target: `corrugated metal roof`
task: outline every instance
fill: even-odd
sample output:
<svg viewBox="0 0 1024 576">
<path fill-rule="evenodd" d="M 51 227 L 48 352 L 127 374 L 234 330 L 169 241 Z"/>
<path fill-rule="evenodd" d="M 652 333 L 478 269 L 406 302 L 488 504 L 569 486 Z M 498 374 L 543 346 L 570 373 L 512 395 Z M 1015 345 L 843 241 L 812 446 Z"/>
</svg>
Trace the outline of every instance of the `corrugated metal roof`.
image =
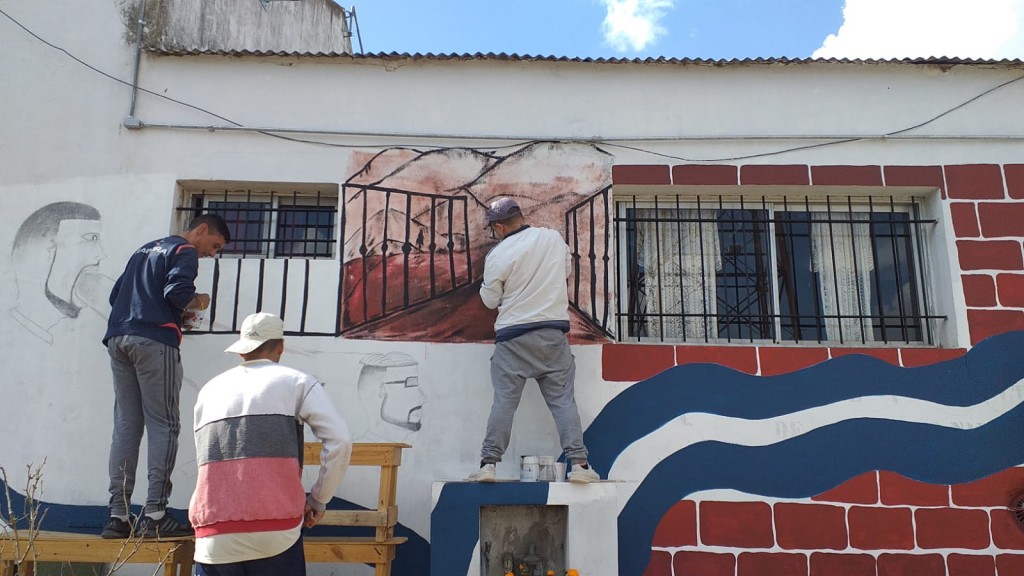
<svg viewBox="0 0 1024 576">
<path fill-rule="evenodd" d="M 220 55 L 225 56 L 345 58 L 356 60 L 464 61 L 512 61 L 561 62 L 611 64 L 684 64 L 718 66 L 762 64 L 809 64 L 814 63 L 849 64 L 961 65 L 1012 66 L 1024 65 L 1024 59 L 975 59 L 942 57 L 887 59 L 809 58 L 791 58 L 783 57 L 727 59 L 681 58 L 670 57 L 626 58 L 543 56 L 523 54 L 490 53 L 434 54 L 386 52 L 358 54 L 344 54 L 315 52 L 264 52 L 245 50 L 175 50 L 156 47 L 148 49 L 150 53 L 172 56 Z"/>
</svg>

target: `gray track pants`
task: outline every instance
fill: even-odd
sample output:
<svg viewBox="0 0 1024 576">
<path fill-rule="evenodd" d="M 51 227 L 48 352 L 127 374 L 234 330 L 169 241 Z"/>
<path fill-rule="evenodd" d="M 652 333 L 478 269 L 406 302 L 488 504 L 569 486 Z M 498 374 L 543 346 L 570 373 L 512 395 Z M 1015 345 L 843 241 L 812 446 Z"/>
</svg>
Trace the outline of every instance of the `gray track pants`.
<svg viewBox="0 0 1024 576">
<path fill-rule="evenodd" d="M 108 350 L 111 360 L 115 398 L 113 430 L 108 467 L 111 515 L 126 516 L 134 488 L 141 441 L 144 429 L 148 432 L 148 475 L 149 485 L 144 513 L 158 512 L 166 508 L 172 486 L 170 479 L 176 460 L 180 422 L 179 400 L 182 377 L 179 350 L 147 338 L 135 336 L 118 336 L 108 340 Z"/>
<path fill-rule="evenodd" d="M 486 463 L 500 461 L 509 443 L 514 415 L 519 404 L 526 380 L 534 377 L 554 419 L 563 451 L 568 460 L 586 460 L 588 453 L 583 441 L 583 432 L 574 394 L 575 360 L 571 352 L 565 333 L 557 329 L 546 328 L 530 331 L 510 341 L 497 343 L 491 361 L 491 377 L 494 395 L 486 432 L 481 451 L 481 460 Z"/>
</svg>

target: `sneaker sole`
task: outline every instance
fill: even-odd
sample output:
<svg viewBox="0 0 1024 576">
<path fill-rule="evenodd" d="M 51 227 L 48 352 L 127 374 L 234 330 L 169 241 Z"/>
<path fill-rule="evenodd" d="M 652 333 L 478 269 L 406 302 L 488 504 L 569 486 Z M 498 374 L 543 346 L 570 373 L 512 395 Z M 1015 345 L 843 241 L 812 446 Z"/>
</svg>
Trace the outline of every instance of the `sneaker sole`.
<svg viewBox="0 0 1024 576">
<path fill-rule="evenodd" d="M 99 536 L 103 539 L 115 539 L 122 540 L 127 539 L 132 535 L 129 533 L 116 533 L 104 532 Z"/>
</svg>

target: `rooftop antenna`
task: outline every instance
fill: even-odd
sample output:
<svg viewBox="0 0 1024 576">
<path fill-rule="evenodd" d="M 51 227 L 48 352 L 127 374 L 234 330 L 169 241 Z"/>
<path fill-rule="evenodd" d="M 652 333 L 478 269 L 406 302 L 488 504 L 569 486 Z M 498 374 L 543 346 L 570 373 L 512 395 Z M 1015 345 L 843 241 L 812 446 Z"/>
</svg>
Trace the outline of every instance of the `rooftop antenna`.
<svg viewBox="0 0 1024 576">
<path fill-rule="evenodd" d="M 354 5 L 351 8 L 347 9 L 339 5 L 346 21 L 347 27 L 346 37 L 350 39 L 354 28 L 359 47 L 359 53 L 363 54 L 363 48 L 356 9 Z"/>
</svg>

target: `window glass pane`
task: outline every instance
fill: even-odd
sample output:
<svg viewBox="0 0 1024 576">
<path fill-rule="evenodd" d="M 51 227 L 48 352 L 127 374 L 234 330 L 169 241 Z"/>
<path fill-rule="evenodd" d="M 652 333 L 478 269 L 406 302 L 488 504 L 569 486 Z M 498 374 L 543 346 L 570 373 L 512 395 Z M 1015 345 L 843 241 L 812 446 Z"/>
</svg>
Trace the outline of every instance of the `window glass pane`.
<svg viewBox="0 0 1024 576">
<path fill-rule="evenodd" d="M 829 341 L 856 344 L 861 343 L 922 340 L 922 329 L 909 214 L 905 212 L 778 212 L 776 226 L 781 340 Z"/>
<path fill-rule="evenodd" d="M 733 339 L 774 339 L 771 284 L 769 273 L 771 269 L 769 237 L 768 214 L 767 210 L 727 209 L 718 211 L 719 231 L 721 250 L 721 268 L 718 272 L 716 284 L 718 324 L 718 338 Z"/>
<path fill-rule="evenodd" d="M 812 269 L 810 212 L 778 212 L 776 223 L 776 233 L 781 336 L 781 340 L 812 341 L 825 341 L 825 329 L 821 316 L 820 292 L 816 275 Z"/>
<path fill-rule="evenodd" d="M 282 205 L 278 211 L 275 254 L 279 256 L 304 257 L 333 257 L 335 211 L 334 207 L 320 206 L 286 206 Z"/>
<path fill-rule="evenodd" d="M 877 256 L 878 295 L 874 302 L 874 313 L 880 316 L 875 322 L 874 332 L 876 340 L 890 341 L 923 341 L 923 328 L 920 317 L 922 313 L 919 297 L 920 291 L 917 280 L 918 273 L 915 266 L 912 238 L 912 227 L 907 221 L 910 215 L 906 213 L 877 213 L 872 216 L 875 252 Z"/>
<path fill-rule="evenodd" d="M 225 219 L 231 234 L 232 241 L 221 250 L 221 254 L 256 255 L 266 255 L 267 247 L 265 233 L 271 207 L 270 203 L 262 202 L 210 201 L 208 205 L 208 212 L 219 215 Z"/>
</svg>

